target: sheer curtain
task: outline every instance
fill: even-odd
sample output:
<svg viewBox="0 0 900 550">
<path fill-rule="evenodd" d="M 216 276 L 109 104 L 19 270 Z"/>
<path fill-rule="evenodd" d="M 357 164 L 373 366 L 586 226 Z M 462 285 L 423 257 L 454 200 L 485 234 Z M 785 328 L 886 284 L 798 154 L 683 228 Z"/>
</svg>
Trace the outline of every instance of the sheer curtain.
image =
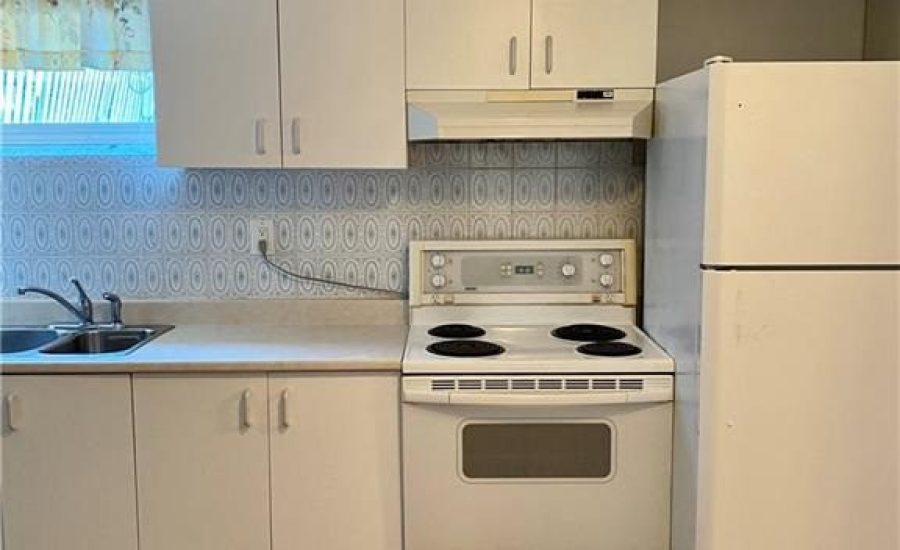
<svg viewBox="0 0 900 550">
<path fill-rule="evenodd" d="M 146 0 L 0 0 L 0 31 L 2 35 L 2 57 L 0 63 L 4 69 L 68 70 L 86 68 L 109 70 L 149 70 L 151 66 L 149 27 Z"/>
</svg>

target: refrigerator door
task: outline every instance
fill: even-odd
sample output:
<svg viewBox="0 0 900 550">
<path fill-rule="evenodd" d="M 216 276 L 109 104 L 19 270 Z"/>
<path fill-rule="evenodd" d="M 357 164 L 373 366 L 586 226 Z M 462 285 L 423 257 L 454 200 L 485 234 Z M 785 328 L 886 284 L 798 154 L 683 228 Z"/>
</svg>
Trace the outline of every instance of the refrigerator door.
<svg viewBox="0 0 900 550">
<path fill-rule="evenodd" d="M 900 62 L 841 62 L 837 63 L 740 63 L 715 65 L 710 68 L 707 185 L 703 263 L 710 265 L 856 265 L 877 264 L 900 265 Z"/>
<path fill-rule="evenodd" d="M 900 299 L 900 271 L 851 271 L 783 272 L 704 272 L 699 431 L 698 550 L 894 550 L 900 547 L 898 524 L 900 410 L 898 406 L 898 303 Z"/>
</svg>

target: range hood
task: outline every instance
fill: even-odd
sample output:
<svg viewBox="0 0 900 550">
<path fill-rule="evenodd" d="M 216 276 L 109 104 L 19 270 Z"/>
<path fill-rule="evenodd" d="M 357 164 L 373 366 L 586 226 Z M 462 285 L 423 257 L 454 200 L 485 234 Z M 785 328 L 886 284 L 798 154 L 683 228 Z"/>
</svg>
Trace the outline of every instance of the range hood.
<svg viewBox="0 0 900 550">
<path fill-rule="evenodd" d="M 540 90 L 506 91 L 409 91 L 407 96 L 408 108 L 408 129 L 410 141 L 508 139 L 583 139 L 626 138 L 649 139 L 652 131 L 653 89 L 618 89 L 613 90 Z"/>
</svg>

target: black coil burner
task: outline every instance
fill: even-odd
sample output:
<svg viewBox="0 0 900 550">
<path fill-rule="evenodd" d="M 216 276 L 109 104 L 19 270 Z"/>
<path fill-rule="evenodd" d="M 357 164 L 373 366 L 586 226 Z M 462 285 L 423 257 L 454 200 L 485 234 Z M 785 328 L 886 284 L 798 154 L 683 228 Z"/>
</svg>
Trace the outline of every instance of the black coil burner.
<svg viewBox="0 0 900 550">
<path fill-rule="evenodd" d="M 434 343 L 430 345 L 426 348 L 428 352 L 437 355 L 452 357 L 484 357 L 502 354 L 506 350 L 501 346 L 493 343 L 480 340 L 447 340 Z"/>
<path fill-rule="evenodd" d="M 432 336 L 444 338 L 475 338 L 485 335 L 485 330 L 476 326 L 465 324 L 444 324 L 431 328 L 427 333 Z"/>
<path fill-rule="evenodd" d="M 577 351 L 583 354 L 595 356 L 599 356 L 620 357 L 636 355 L 642 352 L 641 348 L 625 342 L 595 342 L 584 344 L 578 347 Z"/>
<path fill-rule="evenodd" d="M 566 340 L 586 342 L 606 342 L 619 339 L 625 337 L 626 333 L 616 328 L 597 324 L 574 324 L 555 328 L 550 333 L 555 337 Z"/>
</svg>

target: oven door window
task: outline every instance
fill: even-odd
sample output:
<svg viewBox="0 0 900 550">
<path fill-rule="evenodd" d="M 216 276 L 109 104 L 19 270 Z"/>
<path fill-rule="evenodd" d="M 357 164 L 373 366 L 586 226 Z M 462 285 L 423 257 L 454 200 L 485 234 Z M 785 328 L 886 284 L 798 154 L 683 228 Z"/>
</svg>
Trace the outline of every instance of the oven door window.
<svg viewBox="0 0 900 550">
<path fill-rule="evenodd" d="M 463 426 L 460 433 L 460 453 L 462 474 L 465 478 L 475 481 L 504 480 L 535 480 L 586 479 L 601 481 L 611 476 L 613 466 L 614 434 L 611 426 L 604 422 L 578 422 L 564 423 L 554 422 L 550 423 L 470 423 Z"/>
</svg>

